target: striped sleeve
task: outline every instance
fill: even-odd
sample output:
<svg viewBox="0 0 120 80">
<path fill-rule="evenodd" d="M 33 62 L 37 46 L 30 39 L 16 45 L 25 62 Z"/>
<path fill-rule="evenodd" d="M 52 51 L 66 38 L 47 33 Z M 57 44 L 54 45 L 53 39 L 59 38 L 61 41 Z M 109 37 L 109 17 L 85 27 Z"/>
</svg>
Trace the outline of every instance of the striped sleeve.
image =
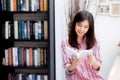
<svg viewBox="0 0 120 80">
<path fill-rule="evenodd" d="M 101 51 L 100 41 L 99 43 L 98 41 L 94 49 L 94 53 L 95 57 L 100 64 L 102 64 Z"/>
<path fill-rule="evenodd" d="M 65 40 L 63 40 L 61 44 L 61 51 L 63 63 L 63 67 L 65 68 L 67 74 L 72 74 L 76 71 L 74 70 L 71 72 L 68 71 L 67 67 L 71 65 L 70 59 L 67 57 L 66 53 L 64 48 L 67 46 L 67 41 Z"/>
<path fill-rule="evenodd" d="M 100 64 L 100 68 L 96 71 L 95 69 L 95 72 L 98 72 L 100 70 L 102 63 L 101 53 L 101 49 L 100 42 L 97 41 L 96 45 L 95 46 L 93 52 L 94 50 L 94 55 L 96 59 Z"/>
</svg>

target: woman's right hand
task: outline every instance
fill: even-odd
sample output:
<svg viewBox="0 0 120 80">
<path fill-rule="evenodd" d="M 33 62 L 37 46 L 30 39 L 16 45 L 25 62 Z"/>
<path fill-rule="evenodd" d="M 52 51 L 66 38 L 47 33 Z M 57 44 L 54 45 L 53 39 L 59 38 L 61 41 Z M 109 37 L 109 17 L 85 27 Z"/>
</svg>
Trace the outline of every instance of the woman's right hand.
<svg viewBox="0 0 120 80">
<path fill-rule="evenodd" d="M 80 58 L 82 57 L 78 58 L 74 56 L 71 58 L 71 64 L 68 68 L 68 71 L 73 71 L 79 64 L 80 66 L 81 61 L 82 63 L 82 58 Z"/>
<path fill-rule="evenodd" d="M 80 65 L 80 64 L 82 61 L 82 57 L 78 58 L 74 56 L 71 58 L 71 65 L 75 66 L 75 67 L 79 65 Z"/>
</svg>

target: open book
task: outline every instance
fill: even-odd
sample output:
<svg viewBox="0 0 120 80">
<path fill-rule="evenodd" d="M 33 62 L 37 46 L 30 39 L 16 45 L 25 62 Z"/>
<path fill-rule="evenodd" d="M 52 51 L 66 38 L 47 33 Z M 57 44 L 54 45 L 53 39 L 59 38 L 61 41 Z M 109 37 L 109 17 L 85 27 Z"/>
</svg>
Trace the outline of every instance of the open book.
<svg viewBox="0 0 120 80">
<path fill-rule="evenodd" d="M 88 54 L 93 55 L 93 54 L 92 50 L 81 50 L 78 52 L 71 48 L 67 47 L 65 47 L 65 50 L 68 57 L 71 58 L 72 56 L 76 56 L 78 59 L 80 57 L 85 58 Z"/>
</svg>

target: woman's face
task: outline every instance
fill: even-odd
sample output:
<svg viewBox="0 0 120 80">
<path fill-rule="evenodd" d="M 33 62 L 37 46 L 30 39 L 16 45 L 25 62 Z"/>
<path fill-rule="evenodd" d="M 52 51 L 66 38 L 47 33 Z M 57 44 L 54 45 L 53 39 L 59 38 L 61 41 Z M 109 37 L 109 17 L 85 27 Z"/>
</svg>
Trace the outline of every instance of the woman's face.
<svg viewBox="0 0 120 80">
<path fill-rule="evenodd" d="M 75 25 L 75 29 L 77 36 L 77 38 L 83 38 L 83 37 L 87 32 L 89 28 L 89 24 L 88 20 L 85 20 L 81 22 L 77 22 Z"/>
</svg>

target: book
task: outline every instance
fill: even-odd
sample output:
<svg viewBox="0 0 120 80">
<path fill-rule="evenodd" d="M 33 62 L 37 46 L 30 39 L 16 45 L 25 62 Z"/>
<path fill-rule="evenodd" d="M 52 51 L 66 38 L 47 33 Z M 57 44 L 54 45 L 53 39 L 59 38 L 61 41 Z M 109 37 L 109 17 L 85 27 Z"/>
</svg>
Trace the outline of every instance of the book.
<svg viewBox="0 0 120 80">
<path fill-rule="evenodd" d="M 71 58 L 72 56 L 76 56 L 77 58 L 82 57 L 82 58 L 86 58 L 88 54 L 93 55 L 93 54 L 92 50 L 79 50 L 78 52 L 73 49 L 69 47 L 65 47 L 65 50 L 68 57 Z"/>
<path fill-rule="evenodd" d="M 48 24 L 47 20 L 44 20 L 43 24 L 44 26 L 44 34 L 43 32 L 44 36 L 44 40 L 47 40 L 48 38 Z"/>
</svg>

